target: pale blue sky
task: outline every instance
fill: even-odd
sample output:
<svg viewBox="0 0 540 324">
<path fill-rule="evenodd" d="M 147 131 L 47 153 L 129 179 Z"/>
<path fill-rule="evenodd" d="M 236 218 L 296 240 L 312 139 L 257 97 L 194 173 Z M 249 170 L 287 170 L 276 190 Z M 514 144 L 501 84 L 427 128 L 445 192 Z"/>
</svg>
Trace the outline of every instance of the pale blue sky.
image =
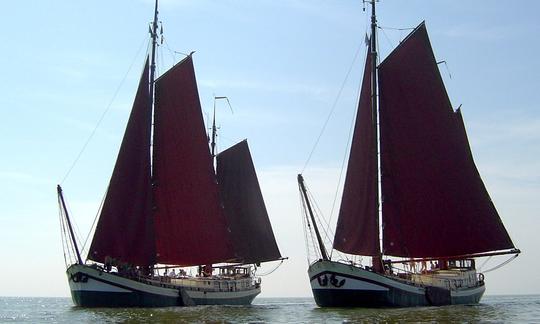
<svg viewBox="0 0 540 324">
<path fill-rule="evenodd" d="M 153 7 L 153 0 L 110 1 L 22 0 L 2 3 L 0 34 L 3 72 L 0 76 L 0 112 L 1 116 L 0 141 L 4 153 L 0 163 L 0 259 L 0 295 L 65 296 L 69 294 L 62 255 L 55 187 L 61 181 L 116 92 L 132 62 L 133 66 L 91 142 L 63 186 L 75 220 L 82 235 L 86 235 L 108 183 L 142 66 Z M 231 114 L 225 105 L 218 110 L 221 150 L 244 138 L 248 138 L 280 249 L 290 260 L 270 276 L 263 277 L 263 296 L 310 296 L 296 176 L 303 166 L 340 89 L 368 27 L 369 12 L 362 12 L 362 0 L 191 0 L 161 0 L 161 16 L 168 48 L 181 52 L 196 51 L 194 59 L 203 110 L 211 111 L 213 94 L 229 96 L 235 113 Z M 461 105 L 476 163 L 514 243 L 525 252 L 516 260 L 500 270 L 486 274 L 487 294 L 540 293 L 540 278 L 534 271 L 540 267 L 537 202 L 540 197 L 540 139 L 539 24 L 540 1 L 423 1 L 383 0 L 378 5 L 379 24 L 386 27 L 413 27 L 425 19 L 437 59 L 447 61 L 452 78 L 443 66 L 441 70 L 454 106 Z M 354 112 L 364 54 L 363 47 L 335 107 L 334 115 L 304 175 L 327 217 L 329 216 Z M 407 32 L 387 30 L 378 34 L 382 58 Z M 173 62 L 174 56 L 163 46 L 161 72 Z"/>
</svg>

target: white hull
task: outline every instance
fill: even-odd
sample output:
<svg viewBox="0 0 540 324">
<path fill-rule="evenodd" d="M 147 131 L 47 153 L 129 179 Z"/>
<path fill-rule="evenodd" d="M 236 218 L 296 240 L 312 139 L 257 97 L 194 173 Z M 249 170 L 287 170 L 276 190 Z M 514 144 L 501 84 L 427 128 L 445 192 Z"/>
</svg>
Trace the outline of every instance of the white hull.
<svg viewBox="0 0 540 324">
<path fill-rule="evenodd" d="M 93 267 L 75 264 L 66 269 L 73 302 L 78 306 L 89 307 L 154 307 L 177 306 L 214 305 L 249 305 L 260 292 L 260 284 L 253 284 L 251 278 L 223 280 L 206 279 L 194 279 L 172 280 L 172 282 L 162 282 L 155 280 L 151 280 L 122 277 L 114 273 L 108 273 Z"/>
</svg>

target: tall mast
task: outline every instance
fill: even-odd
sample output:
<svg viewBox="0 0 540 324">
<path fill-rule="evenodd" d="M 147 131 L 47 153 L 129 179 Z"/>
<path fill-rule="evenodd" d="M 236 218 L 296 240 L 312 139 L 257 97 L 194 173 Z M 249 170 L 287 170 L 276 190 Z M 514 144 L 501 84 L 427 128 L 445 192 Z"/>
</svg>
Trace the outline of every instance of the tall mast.
<svg viewBox="0 0 540 324">
<path fill-rule="evenodd" d="M 158 0 L 155 1 L 155 6 L 154 19 L 152 23 L 152 27 L 150 28 L 150 32 L 152 40 L 151 62 L 150 69 L 150 78 L 149 83 L 150 87 L 149 88 L 151 105 L 153 108 L 154 102 L 154 84 L 156 64 L 155 62 L 156 56 L 157 40 L 158 18 Z"/>
<path fill-rule="evenodd" d="M 377 37 L 376 32 L 377 28 L 376 9 L 376 0 L 371 0 L 371 7 L 372 11 L 371 20 L 371 36 L 370 40 L 371 54 L 371 62 L 372 66 L 371 69 L 372 73 L 371 78 L 371 95 L 372 117 L 372 122 L 375 127 L 373 127 L 374 149 L 373 155 L 374 163 L 375 183 L 373 184 L 375 188 L 375 215 L 377 230 L 380 226 L 379 215 L 380 204 L 379 189 L 379 152 L 378 145 L 379 141 L 378 136 L 378 95 L 377 91 L 378 87 L 377 72 Z M 382 254 L 380 248 L 380 242 L 379 245 L 379 256 L 373 258 L 373 265 L 376 270 L 380 265 L 382 269 Z M 379 241 L 381 236 L 379 232 Z"/>
<path fill-rule="evenodd" d="M 304 182 L 303 176 L 300 174 L 298 174 L 297 179 L 302 195 L 302 197 L 308 210 L 309 215 L 311 219 L 316 236 L 319 247 L 321 254 L 323 260 L 329 260 L 324 244 L 316 223 L 313 212 L 311 204 L 308 197 Z"/>
</svg>

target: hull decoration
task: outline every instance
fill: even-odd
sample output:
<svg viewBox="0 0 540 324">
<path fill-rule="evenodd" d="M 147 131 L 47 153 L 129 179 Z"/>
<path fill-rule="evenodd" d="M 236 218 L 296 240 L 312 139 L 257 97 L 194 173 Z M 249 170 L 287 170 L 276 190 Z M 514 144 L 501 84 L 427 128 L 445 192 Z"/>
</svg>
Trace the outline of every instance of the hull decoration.
<svg viewBox="0 0 540 324">
<path fill-rule="evenodd" d="M 422 306 L 436 306 L 458 304 L 469 304 L 478 303 L 485 290 L 484 282 L 480 281 L 474 286 L 451 289 L 443 287 L 423 285 L 413 281 L 399 278 L 395 276 L 381 275 L 362 268 L 337 262 L 327 261 L 319 261 L 311 265 L 308 271 L 311 286 L 316 303 L 322 307 L 399 307 Z"/>
</svg>

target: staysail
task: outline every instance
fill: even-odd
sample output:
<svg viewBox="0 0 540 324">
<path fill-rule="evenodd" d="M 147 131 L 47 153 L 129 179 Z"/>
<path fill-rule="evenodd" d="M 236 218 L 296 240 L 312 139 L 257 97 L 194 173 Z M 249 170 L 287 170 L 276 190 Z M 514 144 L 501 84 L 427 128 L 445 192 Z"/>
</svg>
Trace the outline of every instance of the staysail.
<svg viewBox="0 0 540 324">
<path fill-rule="evenodd" d="M 334 248 L 343 252 L 351 254 L 375 256 L 380 254 L 378 222 L 375 216 L 377 212 L 376 200 L 377 178 L 374 156 L 376 152 L 374 133 L 376 122 L 373 117 L 371 105 L 371 94 L 372 57 L 369 47 L 366 59 L 355 125 L 341 205 L 334 240 Z"/>
<path fill-rule="evenodd" d="M 247 263 L 256 263 L 276 260 L 281 257 L 272 229 L 259 185 L 247 142 L 244 140 L 217 155 L 217 174 L 221 195 L 225 209 L 225 213 L 231 232 L 232 241 L 236 255 L 240 262 Z"/>
<path fill-rule="evenodd" d="M 149 65 L 147 60 L 142 74 L 130 116 L 107 192 L 88 255 L 89 259 L 104 263 L 107 256 L 137 265 L 150 265 L 155 263 L 155 252 L 153 226 L 151 214 L 150 148 L 151 126 L 151 103 L 149 93 Z"/>
<path fill-rule="evenodd" d="M 380 64 L 379 69 L 382 198 L 383 240 L 384 254 L 405 257 L 447 257 L 510 249 L 514 246 L 504 227 L 475 166 L 460 113 L 453 110 L 444 86 L 428 37 L 426 28 L 423 22 Z"/>
<path fill-rule="evenodd" d="M 155 209 L 154 213 L 157 261 L 164 264 L 197 265 L 221 262 L 235 259 L 235 255 L 229 235 L 229 231 L 219 196 L 219 190 L 208 145 L 198 93 L 192 58 L 189 56 L 159 78 L 156 82 L 154 124 L 153 160 L 154 194 Z"/>
</svg>

